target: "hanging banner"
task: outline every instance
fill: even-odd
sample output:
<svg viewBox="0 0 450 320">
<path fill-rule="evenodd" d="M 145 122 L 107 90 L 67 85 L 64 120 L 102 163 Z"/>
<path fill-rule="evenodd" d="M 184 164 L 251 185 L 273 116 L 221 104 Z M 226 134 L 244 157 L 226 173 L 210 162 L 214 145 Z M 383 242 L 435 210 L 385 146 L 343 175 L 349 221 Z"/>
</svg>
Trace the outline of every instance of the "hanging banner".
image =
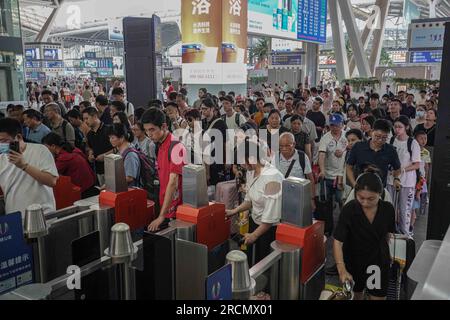
<svg viewBox="0 0 450 320">
<path fill-rule="evenodd" d="M 192 1 L 182 1 L 182 13 L 181 17 L 182 31 L 182 72 L 183 82 L 187 84 L 233 84 L 246 83 L 246 67 L 247 29 L 247 0 L 194 0 Z"/>
</svg>

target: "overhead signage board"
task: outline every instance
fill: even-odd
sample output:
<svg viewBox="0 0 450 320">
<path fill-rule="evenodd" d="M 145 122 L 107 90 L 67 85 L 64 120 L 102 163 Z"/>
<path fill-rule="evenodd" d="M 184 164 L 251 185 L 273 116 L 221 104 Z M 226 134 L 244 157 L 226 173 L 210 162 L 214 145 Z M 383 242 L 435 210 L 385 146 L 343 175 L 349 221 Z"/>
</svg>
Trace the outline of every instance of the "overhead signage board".
<svg viewBox="0 0 450 320">
<path fill-rule="evenodd" d="M 52 49 L 44 48 L 43 51 L 44 60 L 59 60 L 62 58 L 60 58 L 58 53 L 59 49 Z"/>
<path fill-rule="evenodd" d="M 326 43 L 327 9 L 327 0 L 248 0 L 249 9 L 248 30 L 251 33 L 285 39 L 298 40 L 319 43 Z"/>
<path fill-rule="evenodd" d="M 39 60 L 40 58 L 40 52 L 39 48 L 29 48 L 25 49 L 25 54 L 26 60 Z"/>
<path fill-rule="evenodd" d="M 302 64 L 302 53 L 300 52 L 285 52 L 281 53 L 275 53 L 271 55 L 271 65 L 276 66 L 281 66 L 279 65 L 287 66 L 285 65 L 295 66 L 293 65 L 298 66 Z"/>
<path fill-rule="evenodd" d="M 429 19 L 413 20 L 409 26 L 408 37 L 408 47 L 410 51 L 426 51 L 441 50 L 443 49 L 445 29 L 445 23 L 450 21 L 450 18 L 439 18 L 435 19 Z"/>
<path fill-rule="evenodd" d="M 412 51 L 414 52 L 410 52 L 410 63 L 441 63 L 442 61 L 442 51 Z"/>
</svg>

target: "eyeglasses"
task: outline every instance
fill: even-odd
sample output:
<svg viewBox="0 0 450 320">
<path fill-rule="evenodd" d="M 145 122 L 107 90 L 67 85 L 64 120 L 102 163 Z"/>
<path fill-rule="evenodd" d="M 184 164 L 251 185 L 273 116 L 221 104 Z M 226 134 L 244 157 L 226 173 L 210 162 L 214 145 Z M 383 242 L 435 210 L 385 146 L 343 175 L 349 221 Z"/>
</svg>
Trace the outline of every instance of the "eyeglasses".
<svg viewBox="0 0 450 320">
<path fill-rule="evenodd" d="M 388 137 L 388 135 L 383 135 L 373 134 L 373 138 L 377 140 L 383 141 L 387 141 Z"/>
</svg>

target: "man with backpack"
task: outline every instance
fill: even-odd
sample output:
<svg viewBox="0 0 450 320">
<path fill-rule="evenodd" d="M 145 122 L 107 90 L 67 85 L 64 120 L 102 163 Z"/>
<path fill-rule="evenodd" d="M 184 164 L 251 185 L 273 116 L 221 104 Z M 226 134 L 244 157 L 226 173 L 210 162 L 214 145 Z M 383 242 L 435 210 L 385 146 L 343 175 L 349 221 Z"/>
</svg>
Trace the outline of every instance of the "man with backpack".
<svg viewBox="0 0 450 320">
<path fill-rule="evenodd" d="M 226 152 L 226 136 L 227 126 L 221 117 L 216 116 L 215 111 L 217 107 L 212 99 L 207 98 L 202 101 L 201 108 L 203 118 L 202 122 L 203 132 L 203 139 L 209 143 L 211 147 L 205 155 L 207 161 L 206 168 L 206 172 L 208 183 L 210 186 L 226 180 L 225 156 Z"/>
<path fill-rule="evenodd" d="M 149 231 L 155 231 L 159 229 L 161 224 L 170 219 L 175 218 L 177 206 L 182 204 L 182 169 L 185 163 L 185 149 L 183 145 L 173 137 L 169 130 L 165 114 L 159 109 L 151 108 L 143 114 L 141 120 L 145 130 L 150 139 L 157 145 L 157 170 L 159 181 L 159 203 L 161 207 L 158 217 L 148 226 Z"/>
<path fill-rule="evenodd" d="M 69 143 L 73 146 L 75 146 L 75 132 L 73 126 L 66 120 L 61 116 L 61 112 L 59 106 L 55 103 L 50 103 L 45 106 L 45 116 L 49 122 L 51 131 L 57 134 L 65 141 Z"/>
<path fill-rule="evenodd" d="M 236 112 L 235 111 L 233 107 L 233 97 L 228 95 L 222 98 L 222 104 L 225 114 L 222 115 L 222 121 L 223 119 L 226 123 L 228 129 L 237 129 L 246 122 L 246 121 L 245 117 L 241 114 Z"/>
<path fill-rule="evenodd" d="M 276 153 L 274 159 L 275 163 L 274 164 L 277 169 L 283 174 L 285 178 L 294 177 L 310 180 L 311 194 L 311 200 L 312 210 L 315 211 L 315 204 L 314 200 L 315 192 L 315 183 L 310 160 L 307 155 L 303 151 L 295 149 L 295 138 L 293 134 L 289 132 L 285 132 L 280 135 L 280 140 L 279 145 L 280 151 Z"/>
<path fill-rule="evenodd" d="M 125 106 L 125 108 L 124 112 L 126 112 L 127 116 L 132 124 L 134 123 L 134 109 L 135 111 L 133 104 L 125 99 L 124 92 L 123 88 L 117 87 L 119 88 L 114 88 L 112 92 L 112 96 L 114 101 L 122 102 Z"/>
</svg>

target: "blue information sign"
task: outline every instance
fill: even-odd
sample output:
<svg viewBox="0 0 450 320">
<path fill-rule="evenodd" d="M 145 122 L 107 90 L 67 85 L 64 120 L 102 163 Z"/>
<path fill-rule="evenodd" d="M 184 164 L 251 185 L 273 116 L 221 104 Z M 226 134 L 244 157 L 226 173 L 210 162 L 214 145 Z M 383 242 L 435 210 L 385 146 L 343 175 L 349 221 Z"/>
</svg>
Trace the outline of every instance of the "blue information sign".
<svg viewBox="0 0 450 320">
<path fill-rule="evenodd" d="M 59 60 L 58 49 L 43 49 L 44 55 L 44 59 L 49 60 Z"/>
<path fill-rule="evenodd" d="M 410 52 L 410 63 L 441 63 L 442 61 L 442 51 L 414 51 Z"/>
<path fill-rule="evenodd" d="M 28 48 L 26 49 L 25 50 L 25 54 L 26 60 L 36 60 L 40 59 L 39 48 Z"/>
<path fill-rule="evenodd" d="M 276 65 L 280 66 L 291 65 L 301 65 L 302 63 L 302 54 L 299 52 L 280 52 L 282 53 L 278 53 L 272 54 L 272 59 L 271 64 L 275 66 Z"/>
<path fill-rule="evenodd" d="M 96 52 L 85 52 L 85 58 L 91 59 L 95 59 L 96 57 Z"/>
<path fill-rule="evenodd" d="M 26 61 L 25 62 L 25 67 L 28 68 L 41 68 L 42 66 L 42 65 L 41 61 L 32 61 L 28 60 Z"/>
<path fill-rule="evenodd" d="M 232 300 L 232 272 L 231 263 L 226 265 L 210 275 L 208 277 L 206 281 L 206 295 L 207 300 Z"/>
<path fill-rule="evenodd" d="M 327 14 L 327 0 L 298 0 L 298 18 L 297 39 L 306 41 L 315 42 L 326 43 Z"/>
<path fill-rule="evenodd" d="M 16 213 L 8 214 L 0 217 L 0 294 L 3 294 L 16 288 L 33 282 L 32 250 L 30 246 L 25 243 L 23 235 L 21 212 Z"/>
</svg>

